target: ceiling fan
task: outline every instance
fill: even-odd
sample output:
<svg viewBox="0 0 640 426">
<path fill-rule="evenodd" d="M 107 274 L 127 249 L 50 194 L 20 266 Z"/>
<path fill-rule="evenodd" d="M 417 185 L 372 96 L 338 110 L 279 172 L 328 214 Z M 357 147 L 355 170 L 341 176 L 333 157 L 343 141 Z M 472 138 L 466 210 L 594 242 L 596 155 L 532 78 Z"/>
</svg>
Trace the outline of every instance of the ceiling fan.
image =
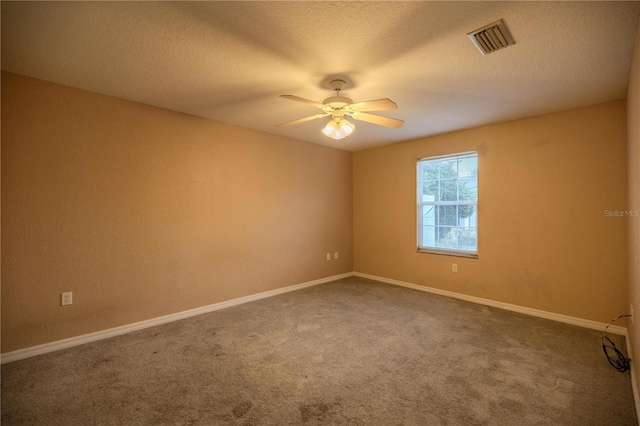
<svg viewBox="0 0 640 426">
<path fill-rule="evenodd" d="M 323 134 L 334 139 L 341 139 L 351 134 L 354 129 L 354 125 L 346 120 L 344 116 L 350 116 L 354 119 L 392 128 L 400 128 L 405 122 L 401 120 L 373 114 L 364 111 L 376 111 L 397 109 L 397 104 L 391 100 L 386 98 L 355 103 L 348 97 L 340 96 L 340 92 L 346 84 L 345 80 L 337 79 L 330 82 L 330 84 L 336 92 L 336 96 L 329 97 L 321 103 L 291 95 L 280 95 L 281 98 L 287 99 L 313 106 L 320 109 L 324 112 L 296 120 L 277 125 L 277 127 L 285 127 L 328 116 L 331 116 L 331 120 L 322 130 Z"/>
</svg>

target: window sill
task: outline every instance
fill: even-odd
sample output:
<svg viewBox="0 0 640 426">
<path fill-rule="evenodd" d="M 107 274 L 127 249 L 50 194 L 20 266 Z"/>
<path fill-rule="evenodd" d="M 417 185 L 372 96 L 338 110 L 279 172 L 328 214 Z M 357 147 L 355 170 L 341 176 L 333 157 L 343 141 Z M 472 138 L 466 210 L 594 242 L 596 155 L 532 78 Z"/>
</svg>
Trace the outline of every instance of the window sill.
<svg viewBox="0 0 640 426">
<path fill-rule="evenodd" d="M 418 248 L 417 251 L 419 253 L 424 253 L 450 256 L 459 257 L 473 258 L 478 259 L 478 254 L 474 252 L 455 251 L 449 250 L 443 250 L 427 248 Z"/>
</svg>

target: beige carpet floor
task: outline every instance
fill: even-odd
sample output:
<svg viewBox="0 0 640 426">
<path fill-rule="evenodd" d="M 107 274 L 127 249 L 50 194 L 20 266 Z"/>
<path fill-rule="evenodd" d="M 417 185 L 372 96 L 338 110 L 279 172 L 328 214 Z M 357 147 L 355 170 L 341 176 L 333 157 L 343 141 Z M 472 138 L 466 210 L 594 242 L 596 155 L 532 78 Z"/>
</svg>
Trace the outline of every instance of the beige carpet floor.
<svg viewBox="0 0 640 426">
<path fill-rule="evenodd" d="M 600 332 L 353 277 L 97 342 L 4 365 L 2 369 L 2 425 L 428 425 L 637 425 L 629 372 L 620 373 L 608 364 L 600 346 Z M 624 349 L 624 342 L 619 337 L 615 343 Z"/>
</svg>

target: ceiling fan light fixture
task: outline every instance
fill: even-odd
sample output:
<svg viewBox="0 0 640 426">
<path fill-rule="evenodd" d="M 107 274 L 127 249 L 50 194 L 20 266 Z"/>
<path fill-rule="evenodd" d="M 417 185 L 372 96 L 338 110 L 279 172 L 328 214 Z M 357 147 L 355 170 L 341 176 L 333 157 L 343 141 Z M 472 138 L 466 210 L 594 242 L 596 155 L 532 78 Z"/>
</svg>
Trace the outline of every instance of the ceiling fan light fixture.
<svg viewBox="0 0 640 426">
<path fill-rule="evenodd" d="M 322 130 L 323 134 L 333 139 L 339 140 L 344 138 L 349 135 L 354 131 L 355 127 L 354 125 L 342 117 L 335 117 L 337 118 L 332 118 Z"/>
</svg>

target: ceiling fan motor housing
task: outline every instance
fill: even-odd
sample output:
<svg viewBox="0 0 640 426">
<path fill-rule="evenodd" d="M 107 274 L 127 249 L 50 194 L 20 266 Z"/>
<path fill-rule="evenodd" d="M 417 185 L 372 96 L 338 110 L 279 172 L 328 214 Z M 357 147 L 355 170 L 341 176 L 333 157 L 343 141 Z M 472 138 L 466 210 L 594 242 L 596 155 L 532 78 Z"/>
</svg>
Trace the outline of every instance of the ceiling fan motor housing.
<svg viewBox="0 0 640 426">
<path fill-rule="evenodd" d="M 324 104 L 329 106 L 333 109 L 346 107 L 345 106 L 353 103 L 352 99 L 346 97 L 340 96 L 340 91 L 345 87 L 346 83 L 345 81 L 340 79 L 332 80 L 330 84 L 336 91 L 336 96 L 331 97 L 327 98 L 323 101 Z"/>
<path fill-rule="evenodd" d="M 346 81 L 341 79 L 335 79 L 330 82 L 331 87 L 335 90 L 339 91 L 343 89 L 345 87 L 346 83 Z"/>
<path fill-rule="evenodd" d="M 352 99 L 342 96 L 334 96 L 332 97 L 327 98 L 322 102 L 326 105 L 330 105 L 329 106 L 335 109 L 338 108 L 342 108 L 348 105 L 353 103 Z"/>
</svg>

